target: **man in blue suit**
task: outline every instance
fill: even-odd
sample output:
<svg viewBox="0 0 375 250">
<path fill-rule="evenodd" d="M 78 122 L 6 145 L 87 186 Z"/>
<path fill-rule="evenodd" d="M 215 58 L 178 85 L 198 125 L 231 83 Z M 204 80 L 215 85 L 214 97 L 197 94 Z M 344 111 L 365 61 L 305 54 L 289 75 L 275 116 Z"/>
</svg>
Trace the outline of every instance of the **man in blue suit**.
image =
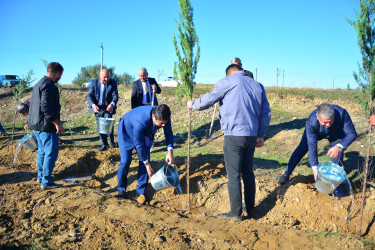
<svg viewBox="0 0 375 250">
<path fill-rule="evenodd" d="M 289 179 L 289 177 L 296 166 L 308 151 L 309 153 L 310 166 L 312 167 L 315 180 L 316 180 L 318 171 L 317 167 L 319 163 L 318 161 L 317 148 L 317 141 L 324 139 L 328 139 L 331 147 L 326 154 L 332 158 L 332 162 L 341 166 L 343 161 L 344 151 L 355 140 L 357 136 L 356 130 L 348 113 L 345 109 L 337 105 L 333 105 L 325 103 L 318 106 L 318 108 L 312 112 L 306 122 L 306 127 L 300 143 L 292 155 L 288 163 L 286 170 L 279 180 L 279 185 L 284 185 Z"/>
<path fill-rule="evenodd" d="M 135 147 L 139 157 L 139 165 L 137 178 L 138 184 L 136 191 L 139 199 L 145 201 L 145 191 L 148 181 L 148 177 L 151 177 L 153 173 L 150 162 L 150 143 L 153 139 L 154 135 L 159 128 L 163 126 L 168 152 L 166 156 L 166 161 L 169 165 L 174 163 L 173 150 L 173 145 L 174 141 L 170 118 L 171 114 L 169 107 L 164 104 L 157 106 L 143 106 L 131 110 L 121 118 L 118 127 L 118 141 L 121 159 L 118 169 L 118 198 L 124 198 L 127 185 L 127 178 L 128 172 L 132 159 L 132 149 Z"/>
<path fill-rule="evenodd" d="M 110 118 L 115 114 L 116 110 L 116 105 L 118 101 L 118 92 L 116 80 L 110 79 L 110 72 L 106 69 L 102 69 L 100 73 L 100 78 L 94 79 L 90 85 L 87 97 L 89 104 L 89 113 L 95 112 L 95 114 L 97 125 L 99 131 L 99 117 Z M 99 134 L 101 142 L 101 147 L 98 151 L 105 151 L 108 147 L 107 134 Z M 115 147 L 113 131 L 109 136 L 111 147 Z"/>
<path fill-rule="evenodd" d="M 133 82 L 133 86 L 131 98 L 131 108 L 133 109 L 137 107 L 142 106 L 152 105 L 157 106 L 158 104 L 156 94 L 160 94 L 161 90 L 156 81 L 154 78 L 150 78 L 148 77 L 148 73 L 146 68 L 143 67 L 138 71 L 139 75 L 139 80 Z M 154 102 L 153 104 L 152 102 L 152 92 L 155 91 Z"/>
</svg>

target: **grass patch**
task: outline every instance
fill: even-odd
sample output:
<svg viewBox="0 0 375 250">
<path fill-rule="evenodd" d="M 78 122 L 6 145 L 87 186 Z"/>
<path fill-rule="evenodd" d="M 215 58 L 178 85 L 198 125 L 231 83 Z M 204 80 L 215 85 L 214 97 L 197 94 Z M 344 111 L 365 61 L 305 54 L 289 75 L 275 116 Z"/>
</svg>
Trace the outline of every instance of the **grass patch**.
<svg viewBox="0 0 375 250">
<path fill-rule="evenodd" d="M 266 87 L 266 92 L 269 93 L 275 93 L 279 95 L 289 95 L 302 96 L 306 98 L 311 98 L 309 99 L 316 98 L 334 100 L 356 101 L 355 100 L 353 94 L 353 93 L 357 93 L 361 98 L 363 95 L 362 91 L 358 90 L 337 89 L 333 90 L 327 89 L 323 89 L 301 88 L 284 88 Z"/>
</svg>

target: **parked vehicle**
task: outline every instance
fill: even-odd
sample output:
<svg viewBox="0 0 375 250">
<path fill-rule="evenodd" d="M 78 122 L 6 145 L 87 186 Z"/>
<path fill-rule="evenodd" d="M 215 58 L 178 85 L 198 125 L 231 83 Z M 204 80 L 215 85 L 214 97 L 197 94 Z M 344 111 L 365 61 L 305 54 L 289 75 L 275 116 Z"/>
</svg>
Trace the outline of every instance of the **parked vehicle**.
<svg viewBox="0 0 375 250">
<path fill-rule="evenodd" d="M 162 81 L 159 81 L 158 84 L 164 87 L 177 87 L 178 82 L 179 83 L 182 83 L 181 79 L 176 80 L 174 77 L 175 76 L 168 76 L 166 80 Z M 193 82 L 194 87 L 196 83 L 197 82 Z"/>
<path fill-rule="evenodd" d="M 18 84 L 21 80 L 17 75 L 0 75 L 0 87 L 13 87 Z"/>
<path fill-rule="evenodd" d="M 90 79 L 89 81 L 82 84 L 82 87 L 85 88 L 89 88 L 90 85 L 93 79 Z"/>
</svg>

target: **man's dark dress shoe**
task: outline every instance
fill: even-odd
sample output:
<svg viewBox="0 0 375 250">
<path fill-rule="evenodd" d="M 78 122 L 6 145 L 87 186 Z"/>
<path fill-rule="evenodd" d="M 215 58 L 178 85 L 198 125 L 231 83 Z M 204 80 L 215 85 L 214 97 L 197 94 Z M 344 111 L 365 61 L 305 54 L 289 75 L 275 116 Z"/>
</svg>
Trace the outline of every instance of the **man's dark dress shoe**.
<svg viewBox="0 0 375 250">
<path fill-rule="evenodd" d="M 103 151 L 107 150 L 107 146 L 102 146 L 99 150 L 99 151 Z"/>
<path fill-rule="evenodd" d="M 111 146 L 111 148 L 117 148 L 117 144 L 116 143 L 112 143 Z"/>
<path fill-rule="evenodd" d="M 286 184 L 287 181 L 288 183 L 290 174 L 286 171 L 284 173 L 280 178 L 278 182 L 279 185 L 283 185 Z"/>
<path fill-rule="evenodd" d="M 125 198 L 125 191 L 118 191 L 118 194 L 115 196 L 118 198 Z"/>
</svg>

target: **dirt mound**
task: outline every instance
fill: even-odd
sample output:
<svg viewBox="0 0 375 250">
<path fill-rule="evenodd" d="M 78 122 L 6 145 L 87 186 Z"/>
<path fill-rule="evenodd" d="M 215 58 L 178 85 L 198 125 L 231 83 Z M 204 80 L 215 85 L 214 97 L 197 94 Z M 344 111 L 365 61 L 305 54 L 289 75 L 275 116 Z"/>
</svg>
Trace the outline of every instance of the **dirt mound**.
<svg viewBox="0 0 375 250">
<path fill-rule="evenodd" d="M 168 95 L 160 95 L 160 102 L 169 104 L 172 110 L 175 135 L 175 167 L 179 174 L 183 194 L 172 188 L 156 191 L 150 185 L 146 192 L 147 200 L 143 206 L 135 200 L 137 182 L 138 160 L 137 155 L 133 153 L 133 161 L 129 170 L 126 199 L 117 199 L 117 168 L 121 159 L 117 148 L 98 153 L 99 139 L 95 130 L 93 118 L 87 119 L 87 124 L 76 122 L 78 118 L 87 117 L 87 103 L 83 101 L 87 92 L 80 90 L 68 89 L 63 91 L 68 109 L 64 114 L 73 124 L 73 136 L 61 136 L 59 154 L 53 174 L 56 182 L 62 184 L 61 188 L 41 192 L 40 185 L 36 181 L 36 162 L 37 152 L 31 152 L 22 147 L 15 164 L 13 162 L 16 141 L 21 138 L 23 131 L 17 131 L 14 144 L 6 137 L 0 137 L 0 246 L 9 247 L 56 248 L 66 249 L 79 248 L 138 248 L 179 249 L 183 248 L 214 249 L 265 249 L 338 248 L 357 249 L 367 247 L 374 248 L 375 232 L 373 225 L 375 214 L 375 190 L 370 187 L 361 230 L 366 238 L 357 238 L 359 202 L 359 190 L 355 189 L 353 206 L 349 196 L 339 200 L 316 190 L 310 168 L 302 166 L 297 167 L 288 184 L 280 187 L 276 184 L 291 153 L 299 141 L 303 131 L 304 120 L 315 107 L 326 100 L 289 95 L 272 94 L 268 95 L 273 110 L 277 110 L 286 122 L 274 121 L 267 136 L 266 146 L 257 150 L 254 162 L 256 179 L 256 201 L 255 218 L 237 222 L 219 220 L 215 215 L 229 211 L 229 198 L 227 190 L 227 178 L 223 158 L 223 136 L 216 119 L 214 128 L 216 132 L 212 140 L 203 139 L 211 119 L 212 109 L 202 112 L 193 112 L 193 133 L 191 149 L 190 178 L 191 211 L 186 211 L 188 204 L 186 176 L 186 132 L 187 110 L 181 110 L 175 98 Z M 152 165 L 155 171 L 164 166 L 165 148 L 163 135 L 160 131 L 156 136 L 156 143 L 152 153 Z M 365 118 L 360 116 L 359 107 L 351 102 L 335 102 L 348 109 L 360 135 L 365 133 Z M 345 165 L 360 160 L 362 141 L 358 141 L 351 146 L 345 156 Z M 130 109 L 130 91 L 121 92 L 116 121 Z M 93 133 L 85 131 L 77 132 L 77 126 L 94 127 Z M 4 108 L 10 97 L 5 97 L 0 103 Z M 323 152 L 327 144 L 320 144 L 319 151 Z M 76 177 L 73 182 L 63 181 L 69 177 Z M 9 114 L 9 110 L 2 109 L 0 115 Z M 89 181 L 79 181 L 88 177 Z"/>
</svg>

